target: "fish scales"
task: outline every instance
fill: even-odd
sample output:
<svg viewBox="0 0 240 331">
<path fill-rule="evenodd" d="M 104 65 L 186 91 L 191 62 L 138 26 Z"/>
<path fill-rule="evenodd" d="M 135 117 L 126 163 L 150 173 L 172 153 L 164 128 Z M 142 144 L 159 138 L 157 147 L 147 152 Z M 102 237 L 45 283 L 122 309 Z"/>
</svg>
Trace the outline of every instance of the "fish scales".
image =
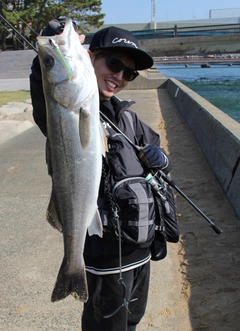
<svg viewBox="0 0 240 331">
<path fill-rule="evenodd" d="M 99 98 L 96 77 L 88 53 L 81 44 L 70 19 L 67 19 L 63 34 L 52 37 L 38 37 L 38 52 L 42 73 L 42 77 L 47 113 L 47 138 L 48 142 L 47 157 L 49 172 L 52 178 L 52 193 L 47 212 L 47 219 L 53 226 L 63 233 L 64 255 L 51 298 L 53 302 L 61 300 L 71 294 L 76 298 L 84 302 L 88 301 L 88 294 L 85 267 L 83 256 L 84 245 L 87 231 L 91 235 L 96 234 L 102 236 L 102 228 L 97 206 L 97 200 L 101 174 L 102 153 L 104 144 L 100 130 L 99 111 Z"/>
</svg>

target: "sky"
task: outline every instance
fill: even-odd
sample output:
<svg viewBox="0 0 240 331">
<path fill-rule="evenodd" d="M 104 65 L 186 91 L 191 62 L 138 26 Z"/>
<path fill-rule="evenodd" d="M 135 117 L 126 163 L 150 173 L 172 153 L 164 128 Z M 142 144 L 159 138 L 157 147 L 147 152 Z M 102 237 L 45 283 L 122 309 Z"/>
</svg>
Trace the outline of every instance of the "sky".
<svg viewBox="0 0 240 331">
<path fill-rule="evenodd" d="M 240 8 L 240 4 L 239 0 L 230 0 L 226 1 L 212 0 L 202 0 L 198 1 L 194 0 L 155 0 L 155 21 L 158 22 L 179 21 L 184 20 L 205 19 L 209 18 L 209 10 L 213 9 L 217 9 Z M 152 17 L 151 0 L 102 0 L 102 13 L 106 14 L 104 20 L 104 24 L 134 23 L 146 23 L 150 22 Z"/>
</svg>

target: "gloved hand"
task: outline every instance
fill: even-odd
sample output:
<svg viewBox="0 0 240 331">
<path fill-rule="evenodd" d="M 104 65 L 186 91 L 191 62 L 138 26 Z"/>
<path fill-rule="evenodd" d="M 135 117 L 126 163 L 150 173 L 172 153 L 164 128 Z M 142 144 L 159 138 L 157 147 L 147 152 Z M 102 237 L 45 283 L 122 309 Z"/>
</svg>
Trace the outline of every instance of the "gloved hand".
<svg viewBox="0 0 240 331">
<path fill-rule="evenodd" d="M 65 23 L 66 21 L 66 17 L 62 16 L 56 19 L 52 19 L 48 24 L 40 33 L 40 35 L 45 36 L 53 36 L 59 34 L 61 34 L 64 28 Z M 85 39 L 85 35 L 83 34 L 78 35 L 81 43 L 82 45 Z M 78 28 L 75 21 L 72 21 L 74 28 L 76 31 L 77 33 L 78 29 Z"/>
<path fill-rule="evenodd" d="M 48 24 L 40 33 L 40 35 L 45 36 L 53 36 L 62 33 L 66 21 L 66 17 L 62 16 L 61 16 L 56 19 L 52 19 Z M 77 26 L 75 21 L 72 21 L 74 27 L 77 32 Z"/>
<path fill-rule="evenodd" d="M 167 156 L 163 153 L 159 147 L 153 144 L 149 145 L 147 145 L 142 148 L 141 149 L 138 155 L 139 158 L 143 164 L 145 166 L 148 168 L 158 167 L 158 168 L 162 169 L 168 166 L 168 160 Z"/>
</svg>

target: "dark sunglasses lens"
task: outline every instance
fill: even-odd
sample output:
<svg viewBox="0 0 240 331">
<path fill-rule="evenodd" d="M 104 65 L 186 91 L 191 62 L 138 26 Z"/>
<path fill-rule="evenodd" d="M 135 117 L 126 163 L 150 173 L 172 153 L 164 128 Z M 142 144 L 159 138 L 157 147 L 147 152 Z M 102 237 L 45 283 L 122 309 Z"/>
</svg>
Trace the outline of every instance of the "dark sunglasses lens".
<svg viewBox="0 0 240 331">
<path fill-rule="evenodd" d="M 105 54 L 106 63 L 108 67 L 112 72 L 117 73 L 123 70 L 123 76 L 125 80 L 130 81 L 134 80 L 138 75 L 138 72 L 131 68 L 124 65 L 121 61 L 116 58 L 110 56 L 106 56 Z"/>
<path fill-rule="evenodd" d="M 106 60 L 107 65 L 110 70 L 115 73 L 120 72 L 123 68 L 124 67 L 123 63 L 119 60 L 115 58 L 111 57 L 107 57 Z"/>
<path fill-rule="evenodd" d="M 137 73 L 134 69 L 127 67 L 125 67 L 123 77 L 124 75 L 125 80 L 130 81 L 134 80 L 138 74 Z"/>
</svg>

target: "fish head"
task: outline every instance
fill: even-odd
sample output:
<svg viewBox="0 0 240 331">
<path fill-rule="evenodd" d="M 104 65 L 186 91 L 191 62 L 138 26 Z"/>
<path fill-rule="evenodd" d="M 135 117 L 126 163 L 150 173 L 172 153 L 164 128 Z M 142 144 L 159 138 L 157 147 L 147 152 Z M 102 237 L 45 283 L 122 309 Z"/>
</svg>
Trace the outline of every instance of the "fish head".
<svg viewBox="0 0 240 331">
<path fill-rule="evenodd" d="M 97 89 L 97 82 L 92 64 L 87 50 L 81 45 L 79 37 L 74 28 L 71 19 L 67 19 L 63 32 L 59 35 L 51 36 L 53 37 L 41 36 L 37 36 L 38 44 L 38 52 L 42 73 L 42 78 L 45 96 L 45 98 L 50 95 L 56 102 L 69 110 L 75 111 L 79 111 L 82 105 L 89 97 L 92 93 L 96 93 Z"/>
</svg>

